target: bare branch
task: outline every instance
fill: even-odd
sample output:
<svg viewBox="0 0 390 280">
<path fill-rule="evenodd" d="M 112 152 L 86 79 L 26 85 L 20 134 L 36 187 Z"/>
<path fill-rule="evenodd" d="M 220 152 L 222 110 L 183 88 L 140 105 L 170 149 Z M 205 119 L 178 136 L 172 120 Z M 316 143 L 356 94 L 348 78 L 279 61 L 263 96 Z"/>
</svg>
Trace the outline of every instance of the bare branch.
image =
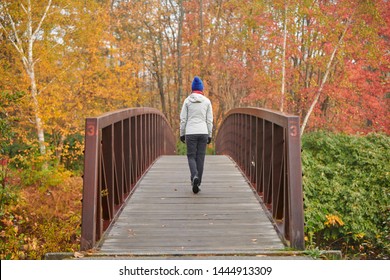
<svg viewBox="0 0 390 280">
<path fill-rule="evenodd" d="M 35 31 L 33 32 L 32 37 L 33 41 L 35 41 L 36 37 L 36 35 L 39 31 L 43 22 L 45 19 L 51 6 L 52 2 L 52 0 L 49 0 L 43 15 L 42 16 L 42 17 Z"/>
<path fill-rule="evenodd" d="M 3 28 L 8 35 L 8 37 L 13 44 L 16 48 L 20 54 L 24 55 L 24 51 L 22 46 L 22 42 L 19 37 L 18 34 L 15 23 L 7 7 L 5 7 L 6 13 L 6 14 L 10 20 L 12 29 L 16 40 L 16 43 L 13 41 L 10 35 L 6 30 L 4 26 L 3 27 Z M 17 42 L 17 46 L 16 44 Z"/>
<path fill-rule="evenodd" d="M 28 13 L 28 12 L 24 5 L 23 4 L 22 2 L 21 5 L 21 6 L 23 10 L 27 15 Z"/>
<path fill-rule="evenodd" d="M 11 37 L 11 36 L 7 30 L 6 29 L 0 21 L 0 25 L 1 29 L 3 29 L 7 37 L 12 44 L 20 55 L 22 56 L 23 63 L 25 63 L 25 58 L 24 51 L 22 47 L 23 46 L 18 46 L 15 42 Z"/>
</svg>

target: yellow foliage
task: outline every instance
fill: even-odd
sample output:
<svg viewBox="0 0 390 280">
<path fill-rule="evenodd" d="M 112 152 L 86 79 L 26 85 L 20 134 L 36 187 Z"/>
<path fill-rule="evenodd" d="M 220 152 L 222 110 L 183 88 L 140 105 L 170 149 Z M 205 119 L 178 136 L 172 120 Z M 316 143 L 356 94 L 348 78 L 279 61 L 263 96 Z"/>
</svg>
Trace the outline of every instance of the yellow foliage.
<svg viewBox="0 0 390 280">
<path fill-rule="evenodd" d="M 336 215 L 329 214 L 331 215 L 326 215 L 326 219 L 327 219 L 324 223 L 324 225 L 328 227 L 335 226 L 344 226 L 344 223 L 341 218 Z"/>
<path fill-rule="evenodd" d="M 361 239 L 366 235 L 363 233 L 359 233 L 355 235 L 356 238 Z"/>
</svg>

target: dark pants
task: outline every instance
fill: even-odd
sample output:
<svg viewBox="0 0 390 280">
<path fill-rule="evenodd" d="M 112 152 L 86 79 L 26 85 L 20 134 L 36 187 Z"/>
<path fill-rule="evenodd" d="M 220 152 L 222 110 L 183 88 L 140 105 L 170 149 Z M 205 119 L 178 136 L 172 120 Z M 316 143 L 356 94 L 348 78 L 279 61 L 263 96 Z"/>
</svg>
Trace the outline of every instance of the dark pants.
<svg viewBox="0 0 390 280">
<path fill-rule="evenodd" d="M 187 147 L 187 155 L 191 176 L 191 182 L 196 175 L 201 183 L 203 173 L 207 142 L 208 140 L 208 134 L 192 134 L 187 136 L 186 134 L 185 139 Z"/>
</svg>

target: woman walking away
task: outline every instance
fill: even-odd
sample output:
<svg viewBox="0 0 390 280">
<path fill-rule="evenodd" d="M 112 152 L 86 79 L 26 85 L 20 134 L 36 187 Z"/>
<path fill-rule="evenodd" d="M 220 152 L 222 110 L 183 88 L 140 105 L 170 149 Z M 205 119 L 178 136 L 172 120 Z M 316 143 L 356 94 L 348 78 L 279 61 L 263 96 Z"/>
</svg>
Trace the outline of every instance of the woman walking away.
<svg viewBox="0 0 390 280">
<path fill-rule="evenodd" d="M 196 75 L 192 83 L 192 92 L 185 100 L 183 104 L 180 116 L 180 140 L 184 143 L 186 143 L 187 149 L 187 156 L 191 177 L 192 189 L 195 194 L 201 191 L 199 187 L 202 181 L 203 170 L 207 144 L 211 143 L 213 123 L 213 115 L 211 101 L 203 95 L 204 86 L 202 80 L 198 77 Z"/>
</svg>

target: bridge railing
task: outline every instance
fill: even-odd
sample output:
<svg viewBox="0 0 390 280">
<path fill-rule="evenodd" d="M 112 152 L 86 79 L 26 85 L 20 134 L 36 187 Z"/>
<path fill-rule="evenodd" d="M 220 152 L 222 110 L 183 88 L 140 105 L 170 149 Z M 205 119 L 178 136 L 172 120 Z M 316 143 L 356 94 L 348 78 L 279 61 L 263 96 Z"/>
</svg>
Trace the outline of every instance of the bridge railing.
<svg viewBox="0 0 390 280">
<path fill-rule="evenodd" d="M 81 235 L 81 250 L 87 250 L 93 248 L 102 237 L 104 233 L 121 209 L 126 199 L 132 192 L 138 181 L 153 162 L 161 155 L 175 153 L 176 145 L 176 139 L 164 115 L 156 109 L 150 108 L 131 108 L 108 113 L 98 117 L 86 119 L 85 138 L 85 153 L 83 191 L 83 201 Z"/>
<path fill-rule="evenodd" d="M 299 117 L 281 113 L 276 111 L 254 108 L 240 108 L 229 111 L 222 123 L 216 138 L 216 153 L 230 156 L 238 165 L 262 200 L 267 209 L 267 214 L 271 217 L 280 236 L 292 247 L 300 250 L 304 249 L 304 224 L 303 205 L 300 134 L 299 129 Z"/>
</svg>

